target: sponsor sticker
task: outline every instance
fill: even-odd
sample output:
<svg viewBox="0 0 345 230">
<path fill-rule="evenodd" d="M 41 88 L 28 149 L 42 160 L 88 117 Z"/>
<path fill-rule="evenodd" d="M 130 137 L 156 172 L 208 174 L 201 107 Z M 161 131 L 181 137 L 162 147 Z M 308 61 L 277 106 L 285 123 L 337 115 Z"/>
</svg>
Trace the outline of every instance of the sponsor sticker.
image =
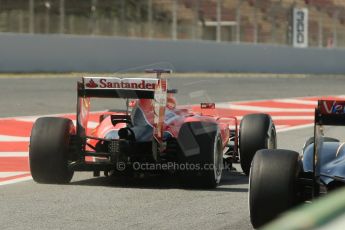
<svg viewBox="0 0 345 230">
<path fill-rule="evenodd" d="M 159 79 L 147 78 L 122 78 L 124 79 L 119 78 L 99 77 L 84 77 L 84 85 L 85 89 L 118 89 L 141 90 L 154 91 L 156 87 L 158 80 Z"/>
<path fill-rule="evenodd" d="M 319 109 L 321 113 L 322 114 L 326 114 L 324 115 L 331 114 L 345 114 L 345 101 L 340 101 L 326 100 L 323 100 L 319 101 Z"/>
</svg>

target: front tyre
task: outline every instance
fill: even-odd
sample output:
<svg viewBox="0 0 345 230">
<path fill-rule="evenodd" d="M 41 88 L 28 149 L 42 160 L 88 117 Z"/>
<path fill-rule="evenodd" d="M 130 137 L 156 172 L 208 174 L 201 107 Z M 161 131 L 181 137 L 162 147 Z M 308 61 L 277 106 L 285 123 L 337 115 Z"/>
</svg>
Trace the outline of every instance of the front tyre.
<svg viewBox="0 0 345 230">
<path fill-rule="evenodd" d="M 68 168 L 69 146 L 71 135 L 76 133 L 73 123 L 70 119 L 54 117 L 44 117 L 36 120 L 31 132 L 29 154 L 30 168 L 33 179 L 39 183 L 50 183 L 54 184 L 67 183 L 72 179 L 74 171 Z"/>
<path fill-rule="evenodd" d="M 250 114 L 245 116 L 244 116 L 240 123 L 239 140 L 240 163 L 243 171 L 246 175 L 249 175 L 250 168 L 252 160 L 256 152 L 261 149 L 276 149 L 277 144 L 276 137 L 276 132 L 274 124 L 270 115 L 266 114 Z"/>
</svg>

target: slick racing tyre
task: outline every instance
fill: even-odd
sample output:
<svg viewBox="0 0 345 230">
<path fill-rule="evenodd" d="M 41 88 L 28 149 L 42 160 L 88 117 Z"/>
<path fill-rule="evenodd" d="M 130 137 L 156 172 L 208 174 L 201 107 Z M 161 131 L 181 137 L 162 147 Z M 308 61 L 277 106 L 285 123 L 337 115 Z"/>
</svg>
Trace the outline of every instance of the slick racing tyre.
<svg viewBox="0 0 345 230">
<path fill-rule="evenodd" d="M 178 138 L 179 151 L 180 165 L 189 165 L 189 168 L 180 168 L 178 171 L 182 184 L 187 187 L 196 188 L 215 188 L 219 183 L 221 179 L 223 167 L 223 149 L 221 137 L 217 124 L 205 122 L 191 122 L 183 125 L 180 130 Z"/>
<path fill-rule="evenodd" d="M 246 175 L 249 175 L 250 166 L 255 153 L 261 149 L 275 149 L 277 145 L 276 136 L 276 132 L 275 127 L 270 115 L 264 114 L 251 114 L 244 116 L 240 124 L 239 139 L 240 165 L 243 171 Z"/>
<path fill-rule="evenodd" d="M 270 221 L 283 212 L 287 210 L 297 203 L 296 192 L 297 189 L 296 182 L 297 177 L 300 170 L 299 155 L 297 152 L 286 150 L 270 150 L 259 150 L 256 154 L 253 160 L 250 172 L 249 181 L 249 205 L 251 222 L 254 228 L 258 228 Z"/>
<path fill-rule="evenodd" d="M 68 168 L 68 160 L 69 150 L 70 136 L 75 133 L 75 129 L 71 120 L 65 118 L 49 117 L 44 117 L 36 120 L 31 132 L 29 154 L 30 168 L 33 179 L 39 183 L 50 183 L 54 184 L 67 183 L 72 179 L 74 172 Z"/>
</svg>

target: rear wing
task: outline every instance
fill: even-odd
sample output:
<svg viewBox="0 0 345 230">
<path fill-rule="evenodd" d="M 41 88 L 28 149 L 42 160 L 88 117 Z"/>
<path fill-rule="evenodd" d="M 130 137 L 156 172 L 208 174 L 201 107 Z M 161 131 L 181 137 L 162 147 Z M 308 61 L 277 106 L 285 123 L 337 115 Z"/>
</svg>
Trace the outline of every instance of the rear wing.
<svg viewBox="0 0 345 230">
<path fill-rule="evenodd" d="M 139 98 L 150 99 L 154 99 L 156 89 L 160 83 L 161 79 L 155 78 L 128 78 L 106 77 L 84 77 L 78 82 L 78 86 L 77 117 L 77 135 L 82 136 L 86 136 L 87 126 L 90 108 L 90 98 L 94 97 L 105 98 L 116 98 L 135 99 Z"/>
<path fill-rule="evenodd" d="M 315 124 L 318 125 L 340 126 L 345 126 L 345 101 L 333 100 L 318 100 L 318 105 L 315 112 Z"/>
<path fill-rule="evenodd" d="M 319 100 L 317 107 L 315 110 L 314 138 L 313 161 L 313 196 L 319 196 L 319 184 L 321 183 L 320 178 L 320 169 L 321 167 L 320 163 L 322 156 L 321 151 L 322 153 L 323 139 L 324 134 L 322 126 L 326 125 L 327 126 L 345 126 L 345 101 L 333 100 Z"/>
<path fill-rule="evenodd" d="M 78 82 L 78 96 L 85 97 L 95 97 L 118 98 L 139 98 L 154 99 L 154 92 L 159 80 L 154 78 L 128 78 L 106 77 L 83 77 L 81 82 Z"/>
<path fill-rule="evenodd" d="M 153 135 L 155 141 L 153 145 L 153 152 L 157 154 L 164 151 L 163 138 L 163 128 L 167 98 L 168 88 L 166 79 L 161 78 L 161 73 L 171 73 L 171 70 L 151 69 L 153 70 L 147 70 L 146 73 L 156 73 L 157 78 L 128 78 L 106 77 L 83 77 L 81 82 L 78 82 L 77 120 L 77 135 L 80 137 L 86 137 L 86 133 L 90 106 L 90 97 L 112 98 L 153 99 L 154 118 L 154 122 L 153 126 L 154 130 Z M 83 145 L 85 146 L 87 140 L 83 139 Z"/>
<path fill-rule="evenodd" d="M 86 98 L 87 97 L 95 97 L 118 98 L 128 98 L 137 99 L 141 98 L 146 99 L 154 99 L 155 92 L 160 82 L 162 74 L 171 74 L 173 70 L 167 69 L 146 69 L 144 73 L 152 73 L 156 74 L 156 78 L 129 78 L 107 77 L 83 77 L 81 82 L 78 82 L 78 96 Z"/>
</svg>

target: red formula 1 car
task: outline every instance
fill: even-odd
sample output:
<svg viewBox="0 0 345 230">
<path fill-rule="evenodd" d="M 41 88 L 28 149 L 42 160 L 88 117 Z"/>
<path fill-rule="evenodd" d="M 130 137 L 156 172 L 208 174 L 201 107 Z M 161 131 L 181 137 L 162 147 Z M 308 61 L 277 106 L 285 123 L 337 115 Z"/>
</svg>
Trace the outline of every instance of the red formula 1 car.
<svg viewBox="0 0 345 230">
<path fill-rule="evenodd" d="M 215 103 L 201 103 L 201 112 L 198 113 L 187 107 L 177 107 L 173 94 L 177 90 L 169 90 L 167 79 L 161 78 L 162 74 L 170 73 L 170 70 L 154 69 L 146 72 L 156 74 L 156 78 L 83 77 L 78 84 L 77 123 L 75 128 L 72 121 L 66 118 L 50 117 L 39 118 L 35 123 L 32 129 L 29 152 L 31 173 L 34 180 L 41 183 L 68 183 L 72 178 L 74 171 L 93 171 L 95 176 L 99 176 L 102 170 L 106 175 L 121 170 L 168 170 L 177 173 L 186 186 L 206 187 L 211 188 L 217 186 L 221 179 L 224 162 L 231 163 L 239 159 L 244 172 L 248 174 L 253 156 L 258 149 L 276 148 L 276 137 L 275 128 L 270 116 L 265 114 L 253 114 L 244 116 L 238 131 L 237 119 L 233 117 L 220 117 L 211 112 L 215 109 Z M 127 100 L 127 110 L 123 112 L 104 112 L 100 117 L 98 126 L 88 133 L 88 122 L 90 97 L 123 98 Z"/>
</svg>

